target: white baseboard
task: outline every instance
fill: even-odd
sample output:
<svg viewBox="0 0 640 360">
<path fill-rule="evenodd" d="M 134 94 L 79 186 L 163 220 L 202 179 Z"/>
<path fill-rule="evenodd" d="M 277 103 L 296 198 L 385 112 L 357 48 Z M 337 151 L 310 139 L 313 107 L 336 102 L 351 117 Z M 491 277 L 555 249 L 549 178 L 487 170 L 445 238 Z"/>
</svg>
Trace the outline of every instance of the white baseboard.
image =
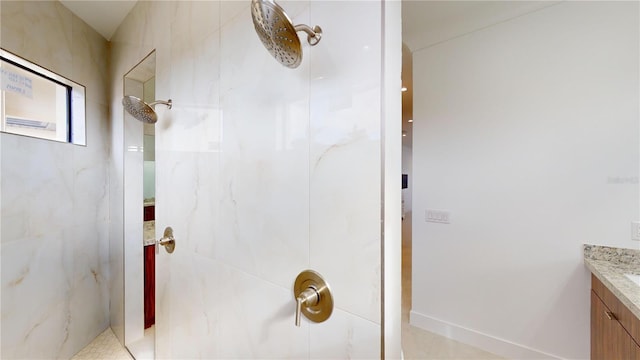
<svg viewBox="0 0 640 360">
<path fill-rule="evenodd" d="M 410 324 L 417 327 L 440 335 L 481 349 L 499 356 L 509 359 L 561 359 L 560 357 L 550 354 L 519 344 L 514 343 L 504 339 L 499 338 L 428 316 L 412 311 L 410 313 Z"/>
</svg>

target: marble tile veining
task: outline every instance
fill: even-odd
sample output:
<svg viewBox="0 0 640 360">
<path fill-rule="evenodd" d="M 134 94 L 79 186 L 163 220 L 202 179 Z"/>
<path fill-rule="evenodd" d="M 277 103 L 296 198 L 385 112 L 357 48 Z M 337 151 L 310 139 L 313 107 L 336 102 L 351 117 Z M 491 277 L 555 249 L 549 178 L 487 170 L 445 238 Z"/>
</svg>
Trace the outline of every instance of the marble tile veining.
<svg viewBox="0 0 640 360">
<path fill-rule="evenodd" d="M 293 71 L 278 64 L 264 48 L 253 27 L 248 2 L 156 1 L 138 2 L 111 40 L 111 95 L 114 100 L 122 96 L 122 76 L 154 48 L 156 56 L 156 98 L 173 98 L 173 109 L 159 108 L 156 130 L 156 234 L 171 225 L 176 238 L 176 250 L 171 256 L 162 250 L 156 257 L 156 355 L 160 358 L 375 358 L 379 355 L 381 278 L 380 257 L 380 127 L 382 119 L 379 106 L 381 89 L 381 32 L 375 31 L 364 39 L 348 19 L 361 18 L 358 27 L 379 28 L 382 8 L 379 2 L 318 2 L 282 0 L 279 4 L 288 11 L 294 23 L 322 24 L 340 36 L 324 36 L 322 44 L 311 49 L 305 42 L 303 63 Z M 335 316 L 319 325 L 303 320 L 301 329 L 294 326 L 295 303 L 291 291 L 292 281 L 304 268 L 313 268 L 324 274 L 335 292 Z M 114 137 L 114 147 L 139 146 L 127 133 L 136 130 L 127 124 L 114 130 L 124 141 Z M 121 104 L 112 102 L 112 124 L 121 124 Z M 124 188 L 134 184 L 126 179 L 131 169 L 124 169 Z M 129 157 L 118 154 L 114 161 Z"/>
<path fill-rule="evenodd" d="M 640 319 L 640 286 L 630 278 L 626 276 L 627 274 L 636 275 L 640 275 L 640 250 L 616 248 L 592 245 L 584 245 L 584 260 L 585 264 L 598 279 L 626 306 Z"/>
<path fill-rule="evenodd" d="M 109 49 L 106 41 L 58 1 L 0 1 L 0 43 L 1 47 L 86 87 L 86 147 L 3 133 L 0 134 L 1 192 L 0 207 L 2 268 L 1 273 L 1 358 L 68 358 L 86 345 L 109 325 L 109 280 L 113 275 L 109 268 L 109 174 L 105 164 L 109 163 L 109 142 L 107 97 L 104 91 L 107 85 L 107 56 Z"/>
<path fill-rule="evenodd" d="M 310 266 L 323 274 L 337 294 L 335 302 L 336 307 L 375 323 L 381 323 L 380 305 L 381 282 L 380 233 L 375 224 L 380 222 L 380 173 L 380 108 L 372 105 L 380 102 L 381 79 L 376 75 L 380 73 L 381 43 L 373 38 L 363 37 L 343 25 L 358 17 L 359 27 L 375 29 L 381 16 L 381 7 L 375 2 L 313 2 L 310 6 L 309 22 L 342 32 L 340 37 L 323 37 L 322 45 L 310 49 L 307 58 L 310 64 L 310 142 L 309 146 L 310 200 Z"/>
</svg>

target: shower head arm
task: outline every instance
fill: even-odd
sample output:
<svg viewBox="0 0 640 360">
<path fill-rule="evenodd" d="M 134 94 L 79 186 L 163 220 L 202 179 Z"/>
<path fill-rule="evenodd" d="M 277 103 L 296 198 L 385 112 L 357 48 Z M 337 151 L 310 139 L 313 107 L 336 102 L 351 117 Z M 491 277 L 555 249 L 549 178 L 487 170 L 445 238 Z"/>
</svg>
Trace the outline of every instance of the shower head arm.
<svg viewBox="0 0 640 360">
<path fill-rule="evenodd" d="M 148 104 L 151 108 L 152 107 L 155 105 L 159 104 L 166 105 L 170 110 L 172 107 L 172 101 L 170 98 L 168 101 L 164 101 L 160 100 L 156 101 L 153 102 Z"/>
<path fill-rule="evenodd" d="M 295 25 L 295 27 L 294 28 L 296 32 L 304 31 L 308 36 L 307 40 L 308 42 L 311 46 L 315 46 L 321 39 L 322 33 L 322 29 L 318 26 L 317 25 L 312 28 L 304 24 Z"/>
</svg>

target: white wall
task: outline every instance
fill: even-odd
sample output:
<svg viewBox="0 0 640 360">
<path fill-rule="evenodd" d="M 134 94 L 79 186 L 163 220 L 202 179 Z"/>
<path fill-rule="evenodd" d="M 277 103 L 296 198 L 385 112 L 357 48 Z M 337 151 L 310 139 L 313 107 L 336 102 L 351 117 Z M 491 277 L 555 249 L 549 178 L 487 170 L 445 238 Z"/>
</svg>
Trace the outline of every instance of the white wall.
<svg viewBox="0 0 640 360">
<path fill-rule="evenodd" d="M 589 358 L 589 274 L 582 264 L 582 243 L 590 243 L 638 249 L 638 243 L 630 241 L 630 222 L 639 219 L 639 72 L 638 2 L 565 2 L 414 52 L 414 149 L 413 296 L 411 323 L 512 358 L 539 358 L 544 357 Z M 451 210 L 451 225 L 423 222 L 425 208 Z"/>
<path fill-rule="evenodd" d="M 87 147 L 8 134 L 0 134 L 1 172 L 1 279 L 2 317 L 1 358 L 68 358 L 90 342 L 109 325 L 108 267 L 109 195 L 107 164 L 109 160 L 108 145 L 106 85 L 109 52 L 106 41 L 58 2 L 1 1 L 0 6 L 1 47 L 54 72 L 86 86 L 86 109 Z"/>
</svg>

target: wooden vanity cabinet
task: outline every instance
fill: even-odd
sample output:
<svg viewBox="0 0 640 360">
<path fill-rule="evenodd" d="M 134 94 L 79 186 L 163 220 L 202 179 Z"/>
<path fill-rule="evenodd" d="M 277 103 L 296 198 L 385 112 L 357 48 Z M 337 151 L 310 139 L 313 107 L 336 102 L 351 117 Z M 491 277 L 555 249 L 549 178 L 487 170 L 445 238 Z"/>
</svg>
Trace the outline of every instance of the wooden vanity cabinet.
<svg viewBox="0 0 640 360">
<path fill-rule="evenodd" d="M 144 246 L 144 324 L 144 328 L 146 329 L 155 324 L 155 245 L 150 245 Z M 155 220 L 155 205 L 149 205 L 144 207 L 144 222 Z"/>
<path fill-rule="evenodd" d="M 640 338 L 640 320 L 605 287 L 596 277 L 592 275 L 591 310 L 591 360 L 640 360 L 640 347 L 637 343 Z"/>
<path fill-rule="evenodd" d="M 154 205 L 150 205 L 148 206 L 144 206 L 143 209 L 144 210 L 143 217 L 144 221 L 156 220 L 155 219 L 155 207 Z"/>
<path fill-rule="evenodd" d="M 640 345 L 639 347 L 637 343 L 636 346 L 632 346 L 631 351 L 630 358 L 634 360 L 636 360 L 640 359 Z"/>
<path fill-rule="evenodd" d="M 146 329 L 155 324 L 155 245 L 149 245 L 144 247 L 144 328 Z"/>
</svg>

